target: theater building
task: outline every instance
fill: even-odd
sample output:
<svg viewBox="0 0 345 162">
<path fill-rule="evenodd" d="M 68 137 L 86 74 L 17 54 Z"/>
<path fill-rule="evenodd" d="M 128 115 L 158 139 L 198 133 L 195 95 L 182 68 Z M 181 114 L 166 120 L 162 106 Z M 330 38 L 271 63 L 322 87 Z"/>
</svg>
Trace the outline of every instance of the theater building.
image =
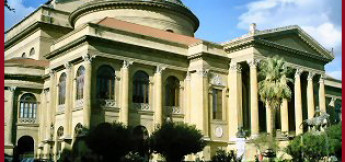
<svg viewBox="0 0 345 162">
<path fill-rule="evenodd" d="M 247 131 L 246 154 L 247 159 L 253 158 L 256 150 L 250 140 L 260 134 L 269 130 L 270 112 L 258 98 L 258 65 L 262 59 L 278 55 L 286 60 L 288 66 L 295 72 L 290 76 L 294 81 L 288 84 L 293 92 L 291 101 L 285 100 L 277 112 L 276 125 L 281 143 L 288 142 L 287 136 L 295 136 L 307 131 L 300 128 L 301 122 L 305 119 L 312 118 L 317 110 L 331 114 L 331 122 L 336 123 L 341 120 L 341 81 L 332 78 L 325 74 L 325 65 L 334 59 L 334 55 L 317 42 L 298 26 L 289 26 L 259 31 L 253 23 L 247 34 L 233 40 L 219 44 L 196 38 L 194 34 L 199 26 L 199 18 L 178 0 L 52 0 L 40 7 L 6 32 L 5 49 L 5 153 L 12 155 L 14 151 L 22 156 L 41 158 L 58 157 L 62 149 L 71 147 L 83 128 L 92 128 L 101 123 L 118 121 L 134 127 L 143 125 L 151 134 L 157 126 L 168 120 L 196 125 L 202 132 L 208 144 L 201 154 L 208 161 L 218 148 L 236 149 L 235 140 L 238 128 L 242 127 Z M 191 161 L 196 156 L 188 156 Z"/>
</svg>

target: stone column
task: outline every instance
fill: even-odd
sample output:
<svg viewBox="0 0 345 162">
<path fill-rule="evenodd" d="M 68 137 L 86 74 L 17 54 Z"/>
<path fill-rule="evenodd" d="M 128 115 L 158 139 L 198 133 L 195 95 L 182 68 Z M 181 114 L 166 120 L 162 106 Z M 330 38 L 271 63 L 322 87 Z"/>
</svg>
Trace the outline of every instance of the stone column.
<svg viewBox="0 0 345 162">
<path fill-rule="evenodd" d="M 296 135 L 302 134 L 303 132 L 303 130 L 300 126 L 303 120 L 302 113 L 302 105 L 301 88 L 301 82 L 300 78 L 302 71 L 299 69 L 297 69 L 295 75 L 295 82 L 294 86 L 295 96 L 295 119 Z"/>
<path fill-rule="evenodd" d="M 288 103 L 287 99 L 283 99 L 283 102 L 282 102 L 280 114 L 281 114 L 281 128 L 282 132 L 290 133 L 289 132 L 289 127 L 288 112 Z"/>
<path fill-rule="evenodd" d="M 274 120 L 272 119 L 272 115 L 273 111 L 271 106 L 266 102 L 266 130 L 268 134 L 272 134 L 274 132 L 271 132 L 272 127 L 271 123 L 273 122 L 270 120 Z"/>
<path fill-rule="evenodd" d="M 309 72 L 307 80 L 307 97 L 308 113 L 308 119 L 314 118 L 313 117 L 315 113 L 314 99 L 313 86 L 313 79 L 314 73 L 310 72 Z"/>
<path fill-rule="evenodd" d="M 91 91 L 92 87 L 91 83 L 92 75 L 92 65 L 91 63 L 93 58 L 90 55 L 86 54 L 88 55 L 84 55 L 83 58 L 84 62 L 83 63 L 85 70 L 84 86 L 83 93 L 83 101 L 84 99 L 83 106 L 83 127 L 88 128 L 90 128 L 91 124 L 91 103 L 92 98 L 91 97 Z"/>
<path fill-rule="evenodd" d="M 120 118 L 122 123 L 126 125 L 128 125 L 128 120 L 129 98 L 129 66 L 134 62 L 130 62 L 125 60 L 123 63 L 123 66 L 121 70 L 121 75 L 122 73 L 121 80 L 121 86 L 122 84 L 121 91 L 121 110 L 120 108 L 121 114 L 121 118 Z"/>
<path fill-rule="evenodd" d="M 154 111 L 154 126 L 161 125 L 163 121 L 162 112 L 162 76 L 162 71 L 165 70 L 165 67 L 157 66 L 156 69 L 156 71 L 154 75 Z"/>
<path fill-rule="evenodd" d="M 321 75 L 319 82 L 319 103 L 320 111 L 322 112 L 326 112 L 326 103 L 325 99 L 326 101 L 325 92 L 325 88 L 323 75 Z"/>
<path fill-rule="evenodd" d="M 8 111 L 4 113 L 9 116 L 6 118 L 9 120 L 5 121 L 6 130 L 5 131 L 5 148 L 11 149 L 13 148 L 12 137 L 13 118 L 13 110 L 15 109 L 14 106 L 14 99 L 16 87 L 13 86 L 9 87 L 10 95 L 11 96 L 8 96 L 9 107 L 5 108 L 5 111 Z"/>
<path fill-rule="evenodd" d="M 229 130 L 228 128 L 229 134 L 229 139 L 230 141 L 236 138 L 236 134 L 238 130 L 239 127 L 242 126 L 242 82 L 241 69 L 240 65 L 235 62 L 236 63 L 231 63 L 230 66 L 228 77 L 229 96 L 228 105 L 228 122 Z"/>
<path fill-rule="evenodd" d="M 258 97 L 258 90 L 257 71 L 257 60 L 253 59 L 247 61 L 250 67 L 250 100 L 251 98 L 250 104 L 251 112 L 250 110 L 251 118 L 251 136 L 255 137 L 256 136 L 259 134 L 259 120 Z"/>
</svg>

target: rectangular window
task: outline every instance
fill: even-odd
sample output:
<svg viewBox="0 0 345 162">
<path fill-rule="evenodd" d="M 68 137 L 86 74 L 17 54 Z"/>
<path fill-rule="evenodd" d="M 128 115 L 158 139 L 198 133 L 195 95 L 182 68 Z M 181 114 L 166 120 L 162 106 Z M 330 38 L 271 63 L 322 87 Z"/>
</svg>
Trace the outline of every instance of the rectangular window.
<svg viewBox="0 0 345 162">
<path fill-rule="evenodd" d="M 220 120 L 222 120 L 222 91 L 217 89 L 213 89 L 212 94 L 212 101 L 213 99 L 212 107 L 212 115 L 213 119 Z"/>
</svg>

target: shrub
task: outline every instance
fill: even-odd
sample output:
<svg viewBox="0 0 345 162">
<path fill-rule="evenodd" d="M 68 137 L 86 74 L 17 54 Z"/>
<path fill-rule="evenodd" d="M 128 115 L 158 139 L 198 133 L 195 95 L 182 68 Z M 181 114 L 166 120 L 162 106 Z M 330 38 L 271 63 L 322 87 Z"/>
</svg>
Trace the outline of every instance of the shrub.
<svg viewBox="0 0 345 162">
<path fill-rule="evenodd" d="M 154 152 L 162 154 L 165 158 L 167 162 L 178 162 L 182 161 L 184 156 L 193 153 L 201 152 L 206 145 L 206 143 L 203 139 L 202 140 L 203 136 L 200 131 L 195 128 L 195 126 L 188 126 L 187 124 L 183 124 L 165 123 L 158 129 L 154 132 L 150 138 L 150 144 L 151 148 Z"/>
</svg>

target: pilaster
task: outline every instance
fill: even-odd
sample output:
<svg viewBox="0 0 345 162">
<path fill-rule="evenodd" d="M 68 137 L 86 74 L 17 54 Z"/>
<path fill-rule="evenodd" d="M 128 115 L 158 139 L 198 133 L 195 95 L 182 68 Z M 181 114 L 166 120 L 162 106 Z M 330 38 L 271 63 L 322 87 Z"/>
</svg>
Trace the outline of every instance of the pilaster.
<svg viewBox="0 0 345 162">
<path fill-rule="evenodd" d="M 18 87 L 12 86 L 10 88 L 9 86 L 10 96 L 9 95 L 8 98 L 9 106 L 5 108 L 5 114 L 8 115 L 8 121 L 5 121 L 5 140 L 5 149 L 11 149 L 13 148 L 12 135 L 13 119 L 14 101 L 15 92 L 17 88 Z"/>
</svg>

